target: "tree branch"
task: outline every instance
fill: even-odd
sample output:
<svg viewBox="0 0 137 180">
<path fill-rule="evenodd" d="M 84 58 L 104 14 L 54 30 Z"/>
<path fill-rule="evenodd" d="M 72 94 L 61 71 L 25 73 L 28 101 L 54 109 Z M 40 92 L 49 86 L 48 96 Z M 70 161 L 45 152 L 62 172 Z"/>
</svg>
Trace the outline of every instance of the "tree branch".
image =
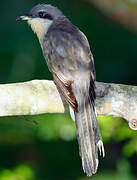
<svg viewBox="0 0 137 180">
<path fill-rule="evenodd" d="M 22 83 L 6 84 L 0 85 L 0 116 L 4 116 L 25 115 L 32 115 L 46 113 L 63 113 L 68 112 L 68 106 L 63 99 L 62 101 L 60 96 L 53 81 L 43 80 L 34 80 L 27 82 Z M 130 86 L 118 84 L 112 84 L 106 83 L 96 82 L 96 96 L 97 94 L 96 105 L 97 113 L 99 114 L 112 115 L 122 117 L 128 121 L 130 128 L 137 130 L 137 86 Z"/>
</svg>

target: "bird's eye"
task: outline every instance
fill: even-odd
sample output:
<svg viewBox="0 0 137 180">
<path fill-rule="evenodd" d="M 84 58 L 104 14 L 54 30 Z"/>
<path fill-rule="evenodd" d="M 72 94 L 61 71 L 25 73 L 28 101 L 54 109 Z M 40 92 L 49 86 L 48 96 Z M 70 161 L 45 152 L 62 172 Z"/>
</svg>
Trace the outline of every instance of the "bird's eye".
<svg viewBox="0 0 137 180">
<path fill-rule="evenodd" d="M 38 15 L 40 18 L 44 18 L 46 15 L 46 13 L 41 11 L 41 12 L 38 13 Z"/>
<path fill-rule="evenodd" d="M 49 14 L 45 12 L 41 11 L 38 13 L 38 17 L 50 20 L 53 20 L 53 17 Z"/>
</svg>

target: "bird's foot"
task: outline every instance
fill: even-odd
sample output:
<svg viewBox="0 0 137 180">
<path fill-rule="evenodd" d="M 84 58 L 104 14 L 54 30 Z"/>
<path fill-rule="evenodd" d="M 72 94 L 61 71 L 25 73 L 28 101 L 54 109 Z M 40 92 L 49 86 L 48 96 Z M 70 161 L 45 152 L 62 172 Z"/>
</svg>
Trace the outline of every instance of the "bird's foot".
<svg viewBox="0 0 137 180">
<path fill-rule="evenodd" d="M 105 156 L 105 152 L 102 140 L 99 140 L 97 144 L 98 150 L 99 148 L 100 156 L 102 155 L 104 157 Z"/>
</svg>

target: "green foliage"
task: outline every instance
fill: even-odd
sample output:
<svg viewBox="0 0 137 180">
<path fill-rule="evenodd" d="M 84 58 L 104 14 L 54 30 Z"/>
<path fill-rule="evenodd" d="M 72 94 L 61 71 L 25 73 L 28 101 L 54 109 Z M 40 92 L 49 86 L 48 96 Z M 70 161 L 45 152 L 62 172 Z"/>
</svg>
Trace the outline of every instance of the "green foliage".
<svg viewBox="0 0 137 180">
<path fill-rule="evenodd" d="M 133 155 L 133 154 L 137 152 L 137 135 L 136 131 L 131 130 L 128 125 L 128 124 L 124 119 L 116 117 L 110 116 L 105 116 L 101 115 L 103 116 L 98 116 L 98 119 L 104 142 L 108 142 L 113 140 L 117 142 L 125 141 L 126 143 L 123 144 L 123 153 L 124 155 L 129 157 Z"/>
<path fill-rule="evenodd" d="M 62 175 L 58 174 L 64 166 L 64 173 L 63 178 L 68 179 L 67 175 L 71 171 L 73 177 L 76 176 L 78 180 L 86 180 L 87 178 L 82 175 L 81 177 L 82 169 L 79 174 L 79 170 L 81 167 L 81 163 L 78 154 L 78 147 L 76 142 L 73 146 L 71 142 L 75 142 L 76 138 L 76 132 L 75 123 L 73 122 L 68 114 L 42 114 L 44 115 L 28 116 L 24 117 L 30 120 L 36 120 L 39 124 L 37 125 L 31 122 L 27 121 L 22 117 L 10 117 L 0 118 L 0 153 L 6 155 L 2 157 L 1 158 L 0 162 L 5 162 L 5 160 L 11 162 L 16 153 L 23 157 L 25 165 L 16 165 L 16 168 L 4 169 L 2 168 L 0 171 L 0 180 L 10 180 L 15 179 L 20 180 L 31 180 L 39 178 L 41 180 L 43 175 L 49 179 L 54 175 L 46 174 L 52 170 L 55 172 L 54 177 L 58 176 L 60 180 Z M 109 149 L 110 156 L 107 152 L 105 159 L 109 158 L 117 157 L 110 162 L 116 165 L 116 173 L 114 167 L 109 169 L 109 160 L 104 162 L 101 158 L 100 163 L 101 169 L 97 175 L 93 176 L 93 179 L 100 180 L 106 179 L 114 180 L 120 177 L 120 179 L 125 179 L 134 180 L 134 176 L 132 176 L 131 169 L 131 165 L 126 157 L 130 157 L 134 156 L 137 151 L 137 136 L 136 132 L 129 129 L 128 125 L 125 120 L 111 116 L 98 116 L 98 120 L 106 151 L 107 151 L 107 146 L 113 142 L 116 148 L 118 143 L 122 143 L 121 152 L 123 157 L 119 157 L 117 153 L 119 153 L 114 149 Z M 105 169 L 104 164 L 108 164 L 108 169 Z M 27 156 L 26 157 L 26 152 L 31 155 Z M 32 147 L 33 148 L 27 148 L 27 146 Z M 70 165 L 71 161 L 74 164 Z M 36 172 L 40 172 L 37 175 Z M 115 162 L 116 158 L 118 160 Z M 37 149 L 35 146 L 36 143 Z M 70 159 L 73 157 L 73 160 Z M 6 156 L 8 159 L 6 160 Z M 48 166 L 46 165 L 48 162 Z"/>
<path fill-rule="evenodd" d="M 50 141 L 53 140 L 61 139 L 67 141 L 73 140 L 76 136 L 76 130 L 74 122 L 73 122 L 68 114 L 62 115 L 63 114 L 59 114 L 53 115 L 49 114 L 47 115 L 41 115 L 41 118 L 39 127 L 37 133 L 38 137 L 41 139 Z M 35 121 L 37 118 L 38 117 L 34 117 Z M 39 115 L 38 118 L 39 120 Z"/>
<path fill-rule="evenodd" d="M 132 176 L 131 171 L 131 167 L 129 163 L 126 159 L 122 159 L 118 161 L 117 166 L 115 172 L 113 171 L 107 172 L 109 171 L 105 171 L 101 173 L 99 173 L 91 178 L 92 180 L 120 180 L 118 179 L 123 180 L 134 180 L 136 179 Z M 88 178 L 81 178 L 77 180 L 86 180 L 91 179 L 87 177 Z"/>
<path fill-rule="evenodd" d="M 118 161 L 117 166 L 115 172 L 113 171 L 104 171 L 100 173 L 97 174 L 90 178 L 88 177 L 80 177 L 76 179 L 78 180 L 86 180 L 90 179 L 95 180 L 119 180 L 117 179 L 124 180 L 135 180 L 131 173 L 131 167 L 129 163 L 126 159 L 122 159 Z M 32 169 L 30 165 L 29 165 L 21 164 L 23 165 L 18 165 L 16 168 L 12 169 L 6 169 L 0 170 L 0 179 L 3 180 L 33 180 L 37 179 L 33 169 Z"/>
<path fill-rule="evenodd" d="M 10 170 L 9 169 L 5 169 L 0 171 L 0 179 L 3 180 L 35 180 L 34 175 L 34 173 L 32 169 L 27 165 L 20 165 L 15 168 Z"/>
</svg>

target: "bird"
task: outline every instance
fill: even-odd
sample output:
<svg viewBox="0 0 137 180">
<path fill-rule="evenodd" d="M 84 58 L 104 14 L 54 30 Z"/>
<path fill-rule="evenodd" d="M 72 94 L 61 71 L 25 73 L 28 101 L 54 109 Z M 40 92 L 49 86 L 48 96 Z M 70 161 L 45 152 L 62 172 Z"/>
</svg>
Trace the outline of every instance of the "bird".
<svg viewBox="0 0 137 180">
<path fill-rule="evenodd" d="M 61 95 L 65 100 L 69 106 L 71 118 L 75 121 L 77 132 L 77 136 L 79 148 L 79 153 L 81 158 L 83 170 L 89 177 L 97 172 L 99 160 L 98 159 L 98 153 L 104 157 L 105 153 L 101 134 L 99 128 L 97 120 L 97 115 L 95 107 L 95 101 L 96 97 L 95 90 L 95 85 L 96 75 L 93 55 L 91 52 L 89 43 L 86 37 L 82 31 L 81 31 L 74 25 L 71 22 L 58 8 L 53 6 L 49 4 L 38 4 L 31 9 L 29 13 L 17 17 L 16 21 L 26 20 L 36 34 L 39 40 L 42 49 L 43 55 L 47 63 L 49 69 L 52 74 L 54 82 L 58 90 Z"/>
</svg>

